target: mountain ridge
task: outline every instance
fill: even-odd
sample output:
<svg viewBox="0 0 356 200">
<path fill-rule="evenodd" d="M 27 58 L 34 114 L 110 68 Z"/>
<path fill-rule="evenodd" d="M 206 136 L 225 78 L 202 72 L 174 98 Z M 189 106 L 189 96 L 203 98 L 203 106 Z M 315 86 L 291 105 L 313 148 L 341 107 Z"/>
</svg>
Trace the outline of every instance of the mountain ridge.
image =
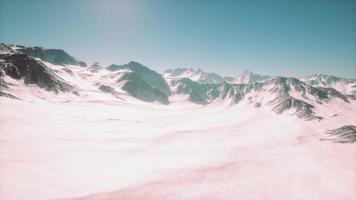
<svg viewBox="0 0 356 200">
<path fill-rule="evenodd" d="M 181 95 L 186 96 L 186 101 L 200 105 L 208 105 L 219 100 L 228 102 L 232 105 L 237 104 L 245 104 L 256 108 L 265 107 L 277 114 L 287 113 L 308 120 L 321 120 L 324 116 L 317 113 L 320 108 L 331 107 L 333 100 L 346 105 L 356 101 L 355 85 L 356 80 L 324 75 L 311 75 L 305 78 L 301 78 L 261 75 L 246 71 L 232 79 L 228 79 L 215 73 L 205 72 L 201 69 L 181 68 L 167 70 L 161 74 L 137 62 L 133 61 L 121 65 L 113 64 L 105 67 L 97 63 L 84 67 L 78 63 L 74 65 L 65 62 L 57 63 L 52 60 L 51 65 L 46 65 L 50 58 L 41 55 L 42 49 L 18 46 L 14 48 L 1 43 L 0 48 L 1 69 L 0 80 L 0 90 L 3 97 L 16 97 L 12 88 L 16 88 L 16 81 L 22 81 L 26 84 L 34 84 L 57 95 L 71 92 L 80 98 L 99 94 L 110 95 L 119 100 L 125 99 L 125 95 L 147 102 L 156 102 L 162 104 L 170 104 L 170 96 Z M 9 80 L 14 81 L 12 85 L 8 83 Z M 66 51 L 60 50 L 55 52 L 62 53 Z M 73 59 L 73 55 L 68 57 Z"/>
</svg>

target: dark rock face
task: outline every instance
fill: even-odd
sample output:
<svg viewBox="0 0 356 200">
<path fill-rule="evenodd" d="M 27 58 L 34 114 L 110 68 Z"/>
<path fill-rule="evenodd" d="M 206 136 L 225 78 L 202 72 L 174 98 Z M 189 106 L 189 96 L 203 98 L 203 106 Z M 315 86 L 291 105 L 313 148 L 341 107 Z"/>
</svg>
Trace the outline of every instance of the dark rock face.
<svg viewBox="0 0 356 200">
<path fill-rule="evenodd" d="M 167 94 L 163 92 L 159 89 L 150 84 L 143 79 L 138 74 L 131 72 L 132 73 L 127 73 L 121 77 L 117 82 L 126 81 L 122 88 L 124 90 L 130 94 L 134 97 L 139 99 L 143 101 L 150 102 L 158 101 L 164 104 L 168 104 L 169 103 L 168 96 Z"/>
<path fill-rule="evenodd" d="M 186 78 L 182 79 L 178 80 L 180 81 L 172 81 L 173 86 L 174 85 L 178 85 L 176 89 L 176 93 L 179 94 L 188 94 L 189 96 L 189 101 L 199 104 L 204 104 L 208 103 L 209 97 L 208 99 L 207 88 L 208 90 L 207 84 L 204 84 L 196 82 Z"/>
<path fill-rule="evenodd" d="M 291 109 L 295 109 L 295 113 L 294 114 L 300 118 L 303 118 L 309 120 L 319 119 L 320 121 L 323 117 L 315 116 L 313 111 L 311 110 L 315 107 L 314 106 L 306 102 L 292 97 L 287 95 L 281 95 L 267 103 L 273 106 L 272 109 L 274 111 L 278 114 L 280 114 L 286 111 Z"/>
<path fill-rule="evenodd" d="M 231 97 L 234 103 L 238 103 L 242 99 L 244 95 L 245 85 L 240 85 L 232 84 L 225 82 L 220 83 L 216 84 L 210 83 L 201 83 L 185 78 L 177 80 L 171 80 L 171 84 L 176 87 L 176 93 L 181 94 L 188 95 L 191 102 L 199 104 L 207 104 L 217 98 L 227 99 Z"/>
<path fill-rule="evenodd" d="M 126 70 L 130 71 L 123 75 L 117 82 L 125 81 L 124 85 L 123 85 L 122 89 L 126 91 L 133 96 L 141 100 L 149 102 L 158 101 L 165 104 L 169 103 L 168 97 L 171 93 L 170 89 L 168 85 L 162 76 L 158 73 L 136 62 L 131 62 L 124 65 L 110 65 L 107 69 L 111 71 Z"/>
<path fill-rule="evenodd" d="M 44 61 L 57 65 L 63 65 L 67 64 L 72 65 L 78 65 L 84 67 L 88 66 L 85 62 L 79 61 L 78 61 L 71 56 L 63 50 L 59 49 L 46 49 L 39 47 L 25 47 L 27 48 L 22 48 L 18 49 L 18 51 L 33 57 L 42 59 Z"/>
<path fill-rule="evenodd" d="M 115 89 L 112 87 L 105 85 L 101 85 L 99 86 L 99 90 L 100 90 L 107 93 L 115 93 Z"/>
<path fill-rule="evenodd" d="M 327 131 L 326 134 L 330 135 L 329 136 L 328 138 L 321 139 L 324 140 L 329 140 L 340 143 L 355 143 L 356 141 L 356 126 L 352 125 L 346 125 L 339 128 Z"/>
<path fill-rule="evenodd" d="M 14 54 L 10 55 L 1 55 L 0 58 L 6 62 L 1 63 L 1 68 L 4 69 L 5 73 L 9 76 L 14 79 L 24 79 L 25 84 L 35 84 L 42 88 L 47 89 L 45 90 L 53 91 L 58 93 L 60 91 L 64 92 L 69 91 L 73 89 L 73 87 L 55 74 L 46 66 L 42 63 L 25 54 Z"/>
</svg>

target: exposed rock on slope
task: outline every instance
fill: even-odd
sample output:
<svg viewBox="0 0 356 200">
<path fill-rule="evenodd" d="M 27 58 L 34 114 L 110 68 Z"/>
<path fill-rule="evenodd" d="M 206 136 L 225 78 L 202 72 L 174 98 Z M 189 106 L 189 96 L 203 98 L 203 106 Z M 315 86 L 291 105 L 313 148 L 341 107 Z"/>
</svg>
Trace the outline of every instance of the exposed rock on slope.
<svg viewBox="0 0 356 200">
<path fill-rule="evenodd" d="M 263 81 L 268 79 L 271 77 L 264 75 L 255 74 L 249 71 L 244 71 L 244 72 L 236 77 L 233 81 L 233 83 L 240 84 L 251 84 L 259 81 Z"/>
<path fill-rule="evenodd" d="M 25 47 L 23 48 L 19 48 L 16 50 L 23 53 L 35 58 L 39 58 L 44 61 L 57 65 L 66 65 L 64 64 L 73 65 L 78 65 L 84 67 L 88 66 L 85 62 L 79 61 L 73 57 L 68 54 L 68 53 L 61 49 L 47 49 L 40 47 Z"/>
<path fill-rule="evenodd" d="M 335 142 L 344 143 L 352 143 L 356 142 L 356 126 L 350 125 L 346 125 L 339 128 L 327 131 L 326 134 L 327 134 L 330 136 L 326 139 L 321 139 L 324 140 L 330 140 Z"/>
<path fill-rule="evenodd" d="M 188 95 L 190 101 L 194 103 L 201 104 L 206 104 L 214 100 L 219 97 L 223 99 L 232 98 L 235 103 L 242 99 L 244 89 L 247 85 L 235 85 L 224 82 L 216 84 L 208 83 L 201 83 L 191 80 L 187 78 L 183 78 L 185 79 L 173 80 L 171 82 L 173 88 L 174 86 L 176 94 L 181 94 Z"/>
<path fill-rule="evenodd" d="M 158 73 L 144 66 L 139 63 L 133 61 L 129 63 L 124 65 L 110 65 L 107 70 L 113 71 L 126 70 L 127 72 L 116 81 L 123 83 L 122 89 L 124 90 L 133 96 L 139 99 L 144 101 L 151 102 L 158 101 L 165 104 L 169 103 L 168 97 L 171 93 L 170 89 L 168 85 L 162 76 Z"/>
<path fill-rule="evenodd" d="M 301 118 L 308 119 L 321 119 L 321 117 L 316 115 L 313 110 L 316 104 L 328 103 L 333 98 L 338 98 L 346 103 L 350 102 L 348 96 L 344 95 L 332 88 L 326 88 L 314 87 L 302 82 L 295 78 L 276 77 L 263 82 L 257 82 L 253 84 L 233 84 L 225 82 L 217 84 L 201 83 L 196 82 L 189 79 L 172 80 L 171 84 L 176 94 L 181 94 L 188 95 L 189 101 L 199 104 L 206 104 L 215 100 L 216 99 L 230 99 L 232 103 L 238 103 L 242 100 L 257 107 L 264 105 L 271 106 L 272 110 L 279 114 L 287 111 Z"/>
<path fill-rule="evenodd" d="M 44 89 L 56 92 L 74 91 L 74 87 L 79 90 L 84 92 L 86 96 L 94 93 L 108 93 L 121 100 L 127 94 L 140 100 L 148 102 L 159 102 L 168 105 L 170 93 L 186 95 L 191 102 L 204 105 L 218 100 L 233 104 L 247 104 L 257 107 L 267 107 L 276 113 L 285 113 L 305 119 L 322 119 L 323 108 L 334 109 L 334 99 L 338 106 L 356 102 L 356 95 L 349 92 L 356 88 L 356 81 L 352 79 L 346 79 L 323 75 L 313 75 L 302 80 L 294 78 L 263 76 L 246 71 L 235 79 L 228 77 L 222 77 L 214 73 L 207 73 L 201 70 L 182 68 L 164 71 L 164 76 L 170 84 L 170 87 L 162 75 L 136 62 L 132 62 L 122 65 L 110 65 L 105 69 L 98 62 L 86 68 L 59 66 L 69 64 L 80 65 L 80 62 L 62 50 L 54 50 L 37 47 L 30 48 L 19 46 L 0 44 L 0 96 L 12 97 L 10 93 L 13 86 L 5 81 L 12 82 L 8 77 L 18 80 L 23 80 L 27 84 L 35 84 Z M 43 61 L 51 62 L 52 65 L 47 64 Z"/>
<path fill-rule="evenodd" d="M 309 76 L 308 76 L 301 79 L 303 81 L 313 86 L 324 87 L 328 87 L 336 89 L 344 93 L 351 95 L 356 95 L 356 79 L 350 79 L 333 76 L 321 74 L 314 74 Z"/>
<path fill-rule="evenodd" d="M 51 91 L 57 92 L 61 91 L 63 92 L 72 90 L 74 88 L 70 84 L 66 83 L 63 79 L 58 76 L 50 69 L 45 65 L 39 61 L 34 59 L 26 54 L 19 54 L 5 55 L 0 55 L 0 59 L 5 61 L 1 63 L 1 67 L 5 73 L 7 75 L 14 79 L 24 79 L 25 84 L 35 84 L 44 89 Z"/>
<path fill-rule="evenodd" d="M 9 46 L 3 43 L 0 43 L 0 54 L 12 54 L 16 52 Z"/>
<path fill-rule="evenodd" d="M 94 63 L 87 68 L 90 72 L 96 73 L 103 69 L 103 67 L 97 62 Z"/>
</svg>

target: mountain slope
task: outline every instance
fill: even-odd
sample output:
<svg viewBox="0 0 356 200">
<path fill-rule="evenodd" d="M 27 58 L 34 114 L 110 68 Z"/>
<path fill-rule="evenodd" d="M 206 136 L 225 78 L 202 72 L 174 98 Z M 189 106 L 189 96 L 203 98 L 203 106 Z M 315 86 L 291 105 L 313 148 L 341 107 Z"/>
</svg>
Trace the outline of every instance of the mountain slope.
<svg viewBox="0 0 356 200">
<path fill-rule="evenodd" d="M 124 90 L 133 96 L 141 100 L 150 102 L 157 101 L 165 104 L 169 103 L 168 97 L 171 93 L 170 89 L 164 78 L 158 73 L 146 67 L 139 63 L 131 61 L 127 64 L 123 65 L 112 65 L 108 66 L 108 70 L 113 72 L 126 70 L 123 76 L 122 76 L 116 81 L 123 83 L 122 89 Z"/>
<path fill-rule="evenodd" d="M 33 57 L 35 58 L 39 58 L 44 61 L 48 62 L 55 65 L 78 65 L 84 67 L 88 66 L 87 65 L 84 61 L 79 61 L 73 57 L 68 54 L 68 53 L 61 49 L 47 49 L 40 47 L 25 47 L 17 46 L 16 51 L 18 51 Z"/>
<path fill-rule="evenodd" d="M 195 82 L 189 79 L 182 79 L 171 82 L 173 88 L 175 93 L 178 94 L 188 95 L 188 100 L 198 104 L 207 104 L 217 99 L 229 100 L 233 105 L 242 101 L 255 107 L 268 106 L 275 112 L 279 114 L 287 112 L 300 118 L 307 119 L 322 119 L 322 117 L 317 115 L 314 111 L 315 106 L 318 105 L 328 104 L 332 99 L 338 99 L 344 103 L 348 103 L 353 100 L 334 89 L 328 88 L 313 87 L 295 78 L 276 77 L 263 82 L 257 82 L 253 84 L 232 84 L 225 82 L 218 84 L 212 84 Z"/>
<path fill-rule="evenodd" d="M 236 77 L 233 81 L 233 83 L 240 84 L 251 84 L 259 81 L 263 81 L 269 79 L 270 77 L 270 76 L 255 74 L 250 71 L 244 71 L 244 72 Z"/>
<path fill-rule="evenodd" d="M 72 91 L 74 88 L 64 80 L 55 74 L 54 72 L 41 62 L 25 54 L 17 54 L 7 55 L 1 54 L 0 57 L 4 62 L 1 62 L 0 65 L 1 70 L 7 75 L 14 79 L 18 80 L 23 79 L 25 84 L 35 84 L 41 88 L 58 93 L 59 92 L 65 92 Z M 6 85 L 5 81 L 3 79 L 1 84 Z"/>
<path fill-rule="evenodd" d="M 342 89 L 355 88 L 355 80 L 322 75 L 314 75 L 301 80 L 295 78 L 263 76 L 246 71 L 232 81 L 228 76 L 224 78 L 214 73 L 207 73 L 201 70 L 182 68 L 167 70 L 162 75 L 139 63 L 132 61 L 123 65 L 111 65 L 106 67 L 96 63 L 84 68 L 79 65 L 71 65 L 78 61 L 71 56 L 60 50 L 52 51 L 37 47 L 33 48 L 0 44 L 0 63 L 1 68 L 0 79 L 1 96 L 16 97 L 10 91 L 13 87 L 13 92 L 17 90 L 16 84 L 10 85 L 7 80 L 21 81 L 27 85 L 35 85 L 40 88 L 59 94 L 59 92 L 74 92 L 82 98 L 90 98 L 95 99 L 100 97 L 110 98 L 114 97 L 114 100 L 135 99 L 148 102 L 158 102 L 164 104 L 169 104 L 171 94 L 185 96 L 187 101 L 197 104 L 204 105 L 217 102 L 225 102 L 230 105 L 237 104 L 245 105 L 263 109 L 266 108 L 278 114 L 285 114 L 294 115 L 304 119 L 321 119 L 325 117 L 325 109 L 330 116 L 336 114 L 337 107 L 346 108 L 356 101 L 356 96 L 346 92 Z M 71 63 L 70 67 L 62 63 Z"/>
<path fill-rule="evenodd" d="M 314 74 L 309 76 L 301 78 L 301 80 L 311 85 L 315 86 L 324 87 L 328 87 L 336 89 L 344 93 L 349 94 L 356 95 L 356 79 L 349 79 L 333 76 L 322 74 Z"/>
<path fill-rule="evenodd" d="M 211 73 L 205 72 L 204 71 L 200 69 L 196 70 L 191 68 L 178 68 L 174 69 L 169 69 L 164 71 L 163 74 L 164 78 L 169 79 L 177 79 L 188 78 L 194 81 L 205 83 L 219 83 L 224 81 L 224 78 L 215 73 Z"/>
</svg>

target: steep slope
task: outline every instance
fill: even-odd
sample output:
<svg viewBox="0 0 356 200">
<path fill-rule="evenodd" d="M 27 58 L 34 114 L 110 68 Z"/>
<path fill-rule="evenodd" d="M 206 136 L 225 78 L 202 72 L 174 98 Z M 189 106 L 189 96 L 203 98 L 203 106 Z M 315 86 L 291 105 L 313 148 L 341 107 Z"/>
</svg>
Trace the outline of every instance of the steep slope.
<svg viewBox="0 0 356 200">
<path fill-rule="evenodd" d="M 15 51 L 18 51 L 33 57 L 35 58 L 39 58 L 44 61 L 48 62 L 55 65 L 78 65 L 84 67 L 88 66 L 85 62 L 77 60 L 77 59 L 73 57 L 63 50 L 61 49 L 46 49 L 42 47 L 24 47 L 18 46 Z"/>
<path fill-rule="evenodd" d="M 0 43 L 0 54 L 11 54 L 15 53 L 15 50 L 14 50 L 9 46 L 3 43 Z"/>
<path fill-rule="evenodd" d="M 301 80 L 309 84 L 314 86 L 325 87 L 330 87 L 336 89 L 341 92 L 352 95 L 356 95 L 356 79 L 348 79 L 329 75 L 321 74 L 314 74 L 309 76 L 301 78 Z"/>
<path fill-rule="evenodd" d="M 269 79 L 270 77 L 271 76 L 255 74 L 250 71 L 244 71 L 244 72 L 236 77 L 233 81 L 233 83 L 240 84 L 251 84 L 259 81 L 263 81 Z"/>
<path fill-rule="evenodd" d="M 168 85 L 162 76 L 158 73 L 146 67 L 139 63 L 131 61 L 127 64 L 123 65 L 110 65 L 107 69 L 112 72 L 127 70 L 117 81 L 118 83 L 122 83 L 122 89 L 124 90 L 133 96 L 141 100 L 150 102 L 157 101 L 165 104 L 169 103 L 168 97 L 171 93 L 170 89 Z"/>
<path fill-rule="evenodd" d="M 317 115 L 314 111 L 315 106 L 318 105 L 326 104 L 333 99 L 338 99 L 345 103 L 349 103 L 351 99 L 346 95 L 344 95 L 336 90 L 331 88 L 326 88 L 314 87 L 302 82 L 295 78 L 276 77 L 263 82 L 258 82 L 251 84 L 232 84 L 225 82 L 217 84 L 201 83 L 196 82 L 189 79 L 183 79 L 171 81 L 173 91 L 177 94 L 187 95 L 189 101 L 199 104 L 207 104 L 217 99 L 228 100 L 235 104 L 241 101 L 256 107 L 264 106 L 268 106 L 275 112 L 279 114 L 286 112 L 304 119 L 322 119 L 322 117 Z"/>
<path fill-rule="evenodd" d="M 302 80 L 294 78 L 263 76 L 247 71 L 233 80 L 229 77 L 222 77 L 214 73 L 207 73 L 201 70 L 182 68 L 167 70 L 163 74 L 166 79 L 160 74 L 137 62 L 132 62 L 122 65 L 111 65 L 105 68 L 98 63 L 94 63 L 88 67 L 84 68 L 80 67 L 79 62 L 62 50 L 53 50 L 36 47 L 30 48 L 19 46 L 11 46 L 0 44 L 1 61 L 0 86 L 2 96 L 13 97 L 6 90 L 13 87 L 6 82 L 6 76 L 20 81 L 24 80 L 24 84 L 34 84 L 49 91 L 59 92 L 78 91 L 86 97 L 91 96 L 94 100 L 100 93 L 107 96 L 111 95 L 118 99 L 125 99 L 124 95 L 148 102 L 157 102 L 168 104 L 172 89 L 174 94 L 186 96 L 188 101 L 198 104 L 205 105 L 221 100 L 229 104 L 247 104 L 256 107 L 266 107 L 278 114 L 287 113 L 305 119 L 322 119 L 324 114 L 318 114 L 318 108 L 333 109 L 337 106 L 332 106 L 332 101 L 336 100 L 342 107 L 356 100 L 356 95 L 343 90 L 351 91 L 355 86 L 355 80 L 322 75 L 313 75 Z"/>
<path fill-rule="evenodd" d="M 96 62 L 94 63 L 87 68 L 87 70 L 90 70 L 90 72 L 97 73 L 101 70 L 105 68 L 101 66 L 100 63 Z"/>
<path fill-rule="evenodd" d="M 41 62 L 25 54 L 21 54 L 15 53 L 17 54 L 9 54 L 11 55 L 4 54 L 0 54 L 0 58 L 4 61 L 0 63 L 0 67 L 2 71 L 2 76 L 6 75 L 14 79 L 19 80 L 23 80 L 25 84 L 34 84 L 40 87 L 49 91 L 54 91 L 55 93 L 72 91 L 74 88 L 64 80 L 58 76 L 49 68 Z M 1 80 L 3 87 L 7 87 L 7 85 L 3 79 Z"/>
</svg>

